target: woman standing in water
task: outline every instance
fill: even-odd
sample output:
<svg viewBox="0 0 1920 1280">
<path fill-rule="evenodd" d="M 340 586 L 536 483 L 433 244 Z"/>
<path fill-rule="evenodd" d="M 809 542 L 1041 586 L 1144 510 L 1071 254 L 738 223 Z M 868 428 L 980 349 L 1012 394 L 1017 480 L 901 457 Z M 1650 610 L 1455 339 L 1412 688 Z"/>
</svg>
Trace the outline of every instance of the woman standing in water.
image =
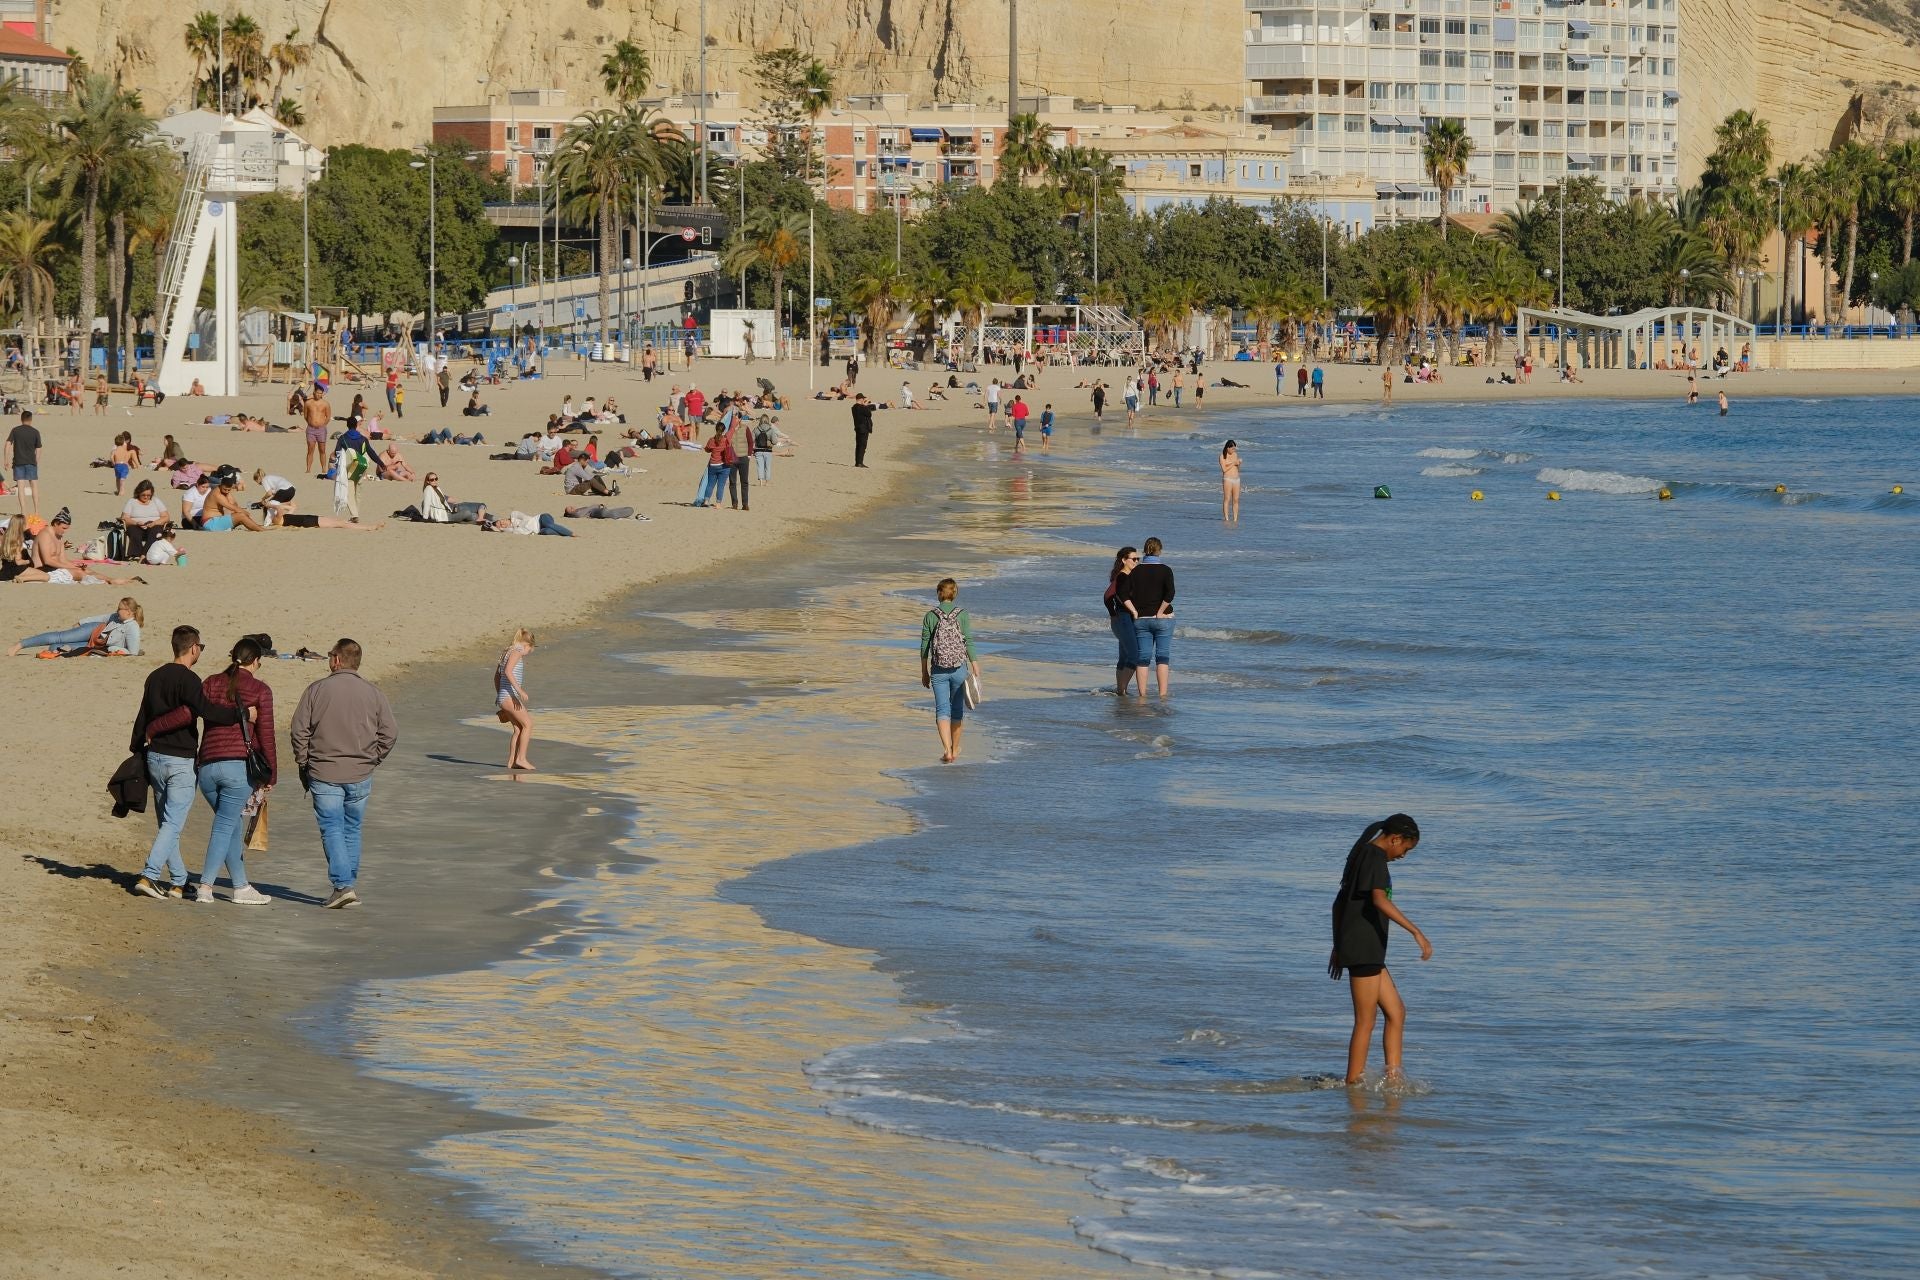
<svg viewBox="0 0 1920 1280">
<path fill-rule="evenodd" d="M 1127 599 L 1128 575 L 1139 559 L 1135 548 L 1126 545 L 1117 552 L 1103 600 L 1110 617 L 1110 627 L 1119 645 L 1116 666 L 1116 696 L 1124 696 L 1129 682 L 1137 674 L 1137 630 L 1133 613 Z"/>
<path fill-rule="evenodd" d="M 1390 920 L 1409 932 L 1419 945 L 1423 961 L 1432 957 L 1432 946 L 1420 929 L 1393 904 L 1389 864 L 1407 856 L 1417 845 L 1421 836 L 1415 820 L 1398 812 L 1367 827 L 1349 852 L 1338 894 L 1332 905 L 1333 949 L 1328 968 L 1329 976 L 1337 981 L 1344 969 L 1350 981 L 1354 1015 L 1345 1081 L 1352 1086 L 1363 1079 L 1376 1013 L 1385 1017 L 1384 1047 L 1387 1079 L 1401 1077 L 1405 1008 L 1385 963 Z"/>
<path fill-rule="evenodd" d="M 932 690 L 935 697 L 936 726 L 943 750 L 942 763 L 953 763 L 959 758 L 964 718 L 967 708 L 966 684 L 969 674 L 977 678 L 979 673 L 968 613 L 957 605 L 957 582 L 947 577 L 937 584 L 938 605 L 924 615 L 921 650 L 922 686 Z"/>
<path fill-rule="evenodd" d="M 1220 462 L 1223 485 L 1223 521 L 1237 522 L 1241 487 L 1241 460 L 1237 450 L 1237 442 L 1230 438 L 1223 447 Z"/>
<path fill-rule="evenodd" d="M 525 657 L 536 647 L 534 633 L 519 627 L 510 645 L 501 656 L 495 672 L 497 714 L 500 721 L 510 726 L 511 734 L 508 769 L 532 772 L 534 768 L 527 756 L 532 734 L 532 721 L 523 682 Z"/>
<path fill-rule="evenodd" d="M 1147 666 L 1152 665 L 1155 670 L 1158 695 L 1165 700 L 1169 691 L 1170 650 L 1174 624 L 1172 604 L 1175 592 L 1173 571 L 1158 558 L 1163 548 L 1160 538 L 1150 536 L 1143 545 L 1144 558 L 1129 572 L 1126 597 L 1136 625 L 1136 664 L 1140 696 L 1145 697 Z"/>
</svg>

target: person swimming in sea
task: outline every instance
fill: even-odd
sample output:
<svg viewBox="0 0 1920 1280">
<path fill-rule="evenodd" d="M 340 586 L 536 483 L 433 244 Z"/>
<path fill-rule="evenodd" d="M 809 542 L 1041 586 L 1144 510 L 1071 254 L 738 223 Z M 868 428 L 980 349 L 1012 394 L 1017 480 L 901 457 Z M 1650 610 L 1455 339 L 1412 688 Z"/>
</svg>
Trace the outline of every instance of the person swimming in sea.
<svg viewBox="0 0 1920 1280">
<path fill-rule="evenodd" d="M 1432 945 L 1419 928 L 1393 902 L 1389 864 L 1406 856 L 1419 844 L 1420 832 L 1415 820 L 1401 812 L 1368 825 L 1350 850 L 1332 909 L 1333 948 L 1328 967 L 1329 977 L 1337 981 L 1344 971 L 1349 980 L 1354 1013 L 1345 1081 L 1349 1086 L 1362 1082 L 1376 1016 L 1385 1016 L 1384 1049 L 1387 1079 L 1401 1077 L 1406 1010 L 1386 964 L 1389 922 L 1398 924 L 1415 938 L 1423 961 L 1432 958 Z"/>
</svg>

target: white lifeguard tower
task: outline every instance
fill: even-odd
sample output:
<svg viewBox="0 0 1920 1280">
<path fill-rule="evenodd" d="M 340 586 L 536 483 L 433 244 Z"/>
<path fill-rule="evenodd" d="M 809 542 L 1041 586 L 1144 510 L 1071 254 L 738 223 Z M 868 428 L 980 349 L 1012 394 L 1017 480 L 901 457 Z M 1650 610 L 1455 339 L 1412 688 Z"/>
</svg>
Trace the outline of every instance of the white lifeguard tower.
<svg viewBox="0 0 1920 1280">
<path fill-rule="evenodd" d="M 156 385 L 168 395 L 185 394 L 197 378 L 209 396 L 238 394 L 242 370 L 237 244 L 238 200 L 289 186 L 288 170 L 296 170 L 301 184 L 312 174 L 314 149 L 266 113 L 256 110 L 242 117 L 197 111 L 166 119 L 159 127 L 186 159 L 186 178 L 159 276 Z M 214 268 L 214 305 L 205 326 L 197 309 L 210 259 Z M 295 147 L 301 159 L 296 166 L 285 161 Z"/>
</svg>

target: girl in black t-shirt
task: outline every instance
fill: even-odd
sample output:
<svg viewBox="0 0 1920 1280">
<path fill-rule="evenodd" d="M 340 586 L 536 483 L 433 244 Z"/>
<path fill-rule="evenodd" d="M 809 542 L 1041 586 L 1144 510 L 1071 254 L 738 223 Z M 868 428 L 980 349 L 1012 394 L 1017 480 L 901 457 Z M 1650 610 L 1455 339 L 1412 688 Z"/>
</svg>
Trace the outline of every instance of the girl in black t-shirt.
<svg viewBox="0 0 1920 1280">
<path fill-rule="evenodd" d="M 1349 978 L 1354 1012 L 1346 1079 L 1349 1085 L 1362 1081 L 1376 1015 L 1386 1017 L 1384 1041 L 1387 1078 L 1392 1079 L 1401 1075 L 1405 1007 L 1385 963 L 1390 920 L 1414 936 L 1424 960 L 1431 958 L 1432 946 L 1420 929 L 1393 904 L 1389 864 L 1408 855 L 1421 839 L 1418 826 L 1409 815 L 1397 813 L 1368 826 L 1348 854 L 1338 895 L 1332 905 L 1333 949 L 1327 972 L 1337 981 L 1344 970 Z"/>
</svg>

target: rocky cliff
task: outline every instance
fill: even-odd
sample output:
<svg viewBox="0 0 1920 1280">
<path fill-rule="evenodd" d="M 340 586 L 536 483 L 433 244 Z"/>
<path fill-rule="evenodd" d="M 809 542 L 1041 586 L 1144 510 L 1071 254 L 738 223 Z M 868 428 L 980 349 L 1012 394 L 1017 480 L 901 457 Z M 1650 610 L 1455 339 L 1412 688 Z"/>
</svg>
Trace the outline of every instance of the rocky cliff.
<svg viewBox="0 0 1920 1280">
<path fill-rule="evenodd" d="M 409 145 L 427 136 L 433 105 L 474 102 L 508 87 L 564 86 L 583 109 L 600 93 L 596 68 L 613 41 L 630 37 L 652 54 L 656 82 L 679 91 L 696 85 L 700 0 L 225 0 L 226 9 L 250 13 L 272 42 L 296 26 L 317 45 L 312 66 L 289 76 L 286 91 L 306 104 L 315 141 Z M 1683 172 L 1690 181 L 1712 145 L 1712 126 L 1737 107 L 1754 107 L 1773 124 L 1778 151 L 1794 159 L 1825 146 L 1851 111 L 1873 131 L 1901 121 L 1920 98 L 1920 53 L 1905 36 L 1831 0 L 1683 0 Z M 833 69 L 844 91 L 905 90 L 919 100 L 970 101 L 1005 110 L 1007 0 L 708 0 L 709 82 L 713 88 L 745 88 L 751 53 L 791 43 L 810 50 Z M 1021 90 L 1143 104 L 1237 105 L 1242 99 L 1244 0 L 1196 0 L 1171 6 L 1147 0 L 1028 0 L 1022 11 Z M 123 70 L 156 111 L 183 107 L 193 66 L 182 37 L 190 9 L 222 7 L 213 0 L 51 0 L 54 38 L 102 68 Z"/>
</svg>

